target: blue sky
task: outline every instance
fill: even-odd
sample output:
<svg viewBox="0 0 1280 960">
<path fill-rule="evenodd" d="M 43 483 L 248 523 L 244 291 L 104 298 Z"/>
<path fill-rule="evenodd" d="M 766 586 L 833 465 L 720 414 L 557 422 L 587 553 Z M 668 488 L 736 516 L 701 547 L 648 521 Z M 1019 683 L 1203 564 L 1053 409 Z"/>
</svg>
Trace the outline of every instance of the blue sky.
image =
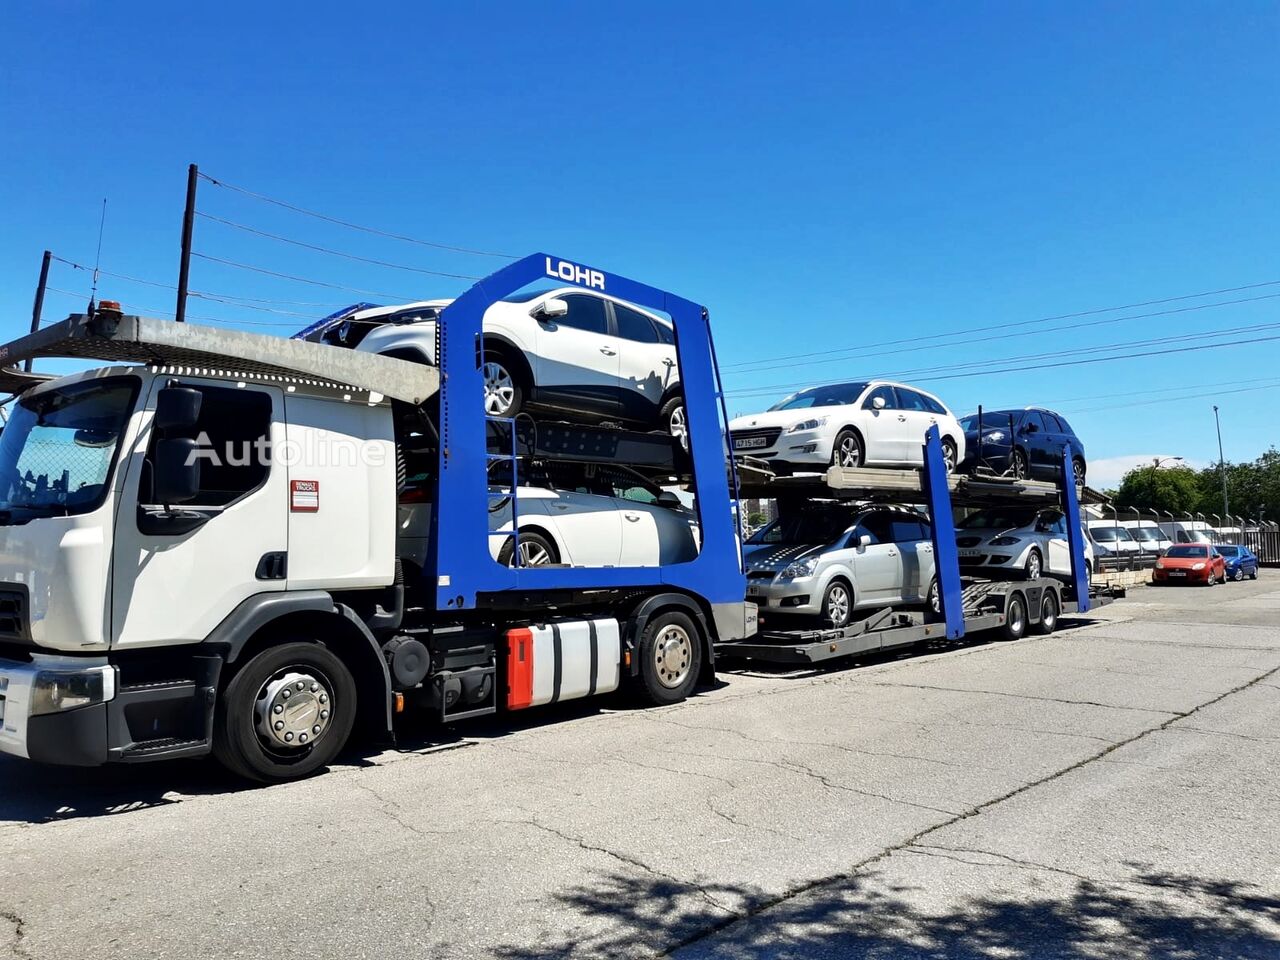
<svg viewBox="0 0 1280 960">
<path fill-rule="evenodd" d="M 91 265 L 101 198 L 109 197 L 103 269 L 168 285 L 176 281 L 181 204 L 188 162 L 228 182 L 347 219 L 442 243 L 518 255 L 543 249 L 660 285 L 709 305 L 733 413 L 758 409 L 802 384 L 898 372 L 941 395 L 955 410 L 1038 403 L 1069 413 L 1103 481 L 1131 459 L 1173 453 L 1201 463 L 1217 459 L 1211 404 L 1220 403 L 1227 459 L 1251 459 L 1280 437 L 1271 411 L 1280 397 L 1280 340 L 1210 349 L 1212 342 L 1279 336 L 1278 285 L 1019 327 L 1025 321 L 1280 280 L 1279 9 L 1273 3 L 955 4 L 713 4 L 385 5 L 360 10 L 343 4 L 108 5 L 85 3 L 4 4 L 0 30 L 8 41 L 0 72 L 0 216 L 0 333 L 7 339 L 25 330 L 42 249 Z M 332 258 L 199 220 L 195 249 L 286 273 L 407 298 L 453 295 L 467 282 Z M 449 273 L 481 274 L 503 262 L 356 234 L 204 183 L 199 207 L 216 216 L 363 256 Z M 195 261 L 192 288 L 290 303 L 271 308 L 312 315 L 363 296 Z M 1163 356 L 935 380 L 942 365 L 1002 360 L 999 369 L 1083 358 L 1081 348 L 1197 334 L 1196 350 Z M 306 318 L 193 300 L 188 312 L 284 333 Z M 172 291 L 104 277 L 98 291 L 142 312 L 172 310 Z M 56 263 L 50 286 L 84 295 L 88 275 Z M 51 292 L 44 315 L 60 317 L 83 302 Z M 1116 321 L 1054 334 L 1046 328 L 1106 319 Z M 836 358 L 776 359 L 826 350 Z"/>
</svg>

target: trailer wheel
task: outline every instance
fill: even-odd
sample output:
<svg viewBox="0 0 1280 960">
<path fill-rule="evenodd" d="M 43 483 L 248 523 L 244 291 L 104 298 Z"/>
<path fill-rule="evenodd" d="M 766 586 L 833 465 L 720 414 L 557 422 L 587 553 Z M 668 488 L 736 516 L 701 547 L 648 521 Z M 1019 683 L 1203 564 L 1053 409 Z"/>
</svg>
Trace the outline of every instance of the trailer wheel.
<svg viewBox="0 0 1280 960">
<path fill-rule="evenodd" d="M 1027 616 L 1025 599 L 1021 593 L 1015 593 L 1010 596 L 1005 609 L 1005 622 L 1002 629 L 1004 639 L 1012 641 L 1021 639 L 1025 634 L 1027 626 Z"/>
<path fill-rule="evenodd" d="M 329 763 L 346 743 L 353 727 L 357 705 L 356 683 L 346 665 L 326 647 L 314 643 L 294 642 L 267 649 L 251 659 L 230 681 L 220 697 L 214 731 L 213 753 L 220 763 L 237 775 L 264 782 L 279 782 L 304 778 Z"/>
<path fill-rule="evenodd" d="M 648 621 L 638 643 L 639 675 L 635 679 L 635 690 L 645 702 L 655 705 L 667 705 L 683 701 L 692 693 L 700 672 L 703 653 L 703 636 L 691 617 L 679 610 L 668 610 L 658 614 Z"/>
<path fill-rule="evenodd" d="M 1046 589 L 1043 594 L 1039 621 L 1035 626 L 1035 632 L 1044 635 L 1052 634 L 1056 628 L 1060 611 L 1059 602 L 1056 595 L 1052 589 Z"/>
</svg>

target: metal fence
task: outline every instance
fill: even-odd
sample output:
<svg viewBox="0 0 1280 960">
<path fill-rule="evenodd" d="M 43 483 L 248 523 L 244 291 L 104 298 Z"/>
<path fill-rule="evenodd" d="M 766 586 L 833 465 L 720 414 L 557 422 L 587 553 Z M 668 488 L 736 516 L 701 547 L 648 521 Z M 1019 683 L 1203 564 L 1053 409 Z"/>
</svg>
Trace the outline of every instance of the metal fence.
<svg viewBox="0 0 1280 960">
<path fill-rule="evenodd" d="M 1153 536 L 1152 527 L 1157 527 L 1166 540 L 1173 543 L 1206 542 L 1244 545 L 1255 554 L 1263 565 L 1280 566 L 1280 523 L 1251 517 L 1200 513 L 1184 514 L 1135 508 L 1117 509 L 1107 505 L 1090 506 L 1091 515 L 1088 519 L 1089 533 L 1096 547 L 1100 545 L 1110 552 L 1096 564 L 1101 568 L 1129 569 L 1153 566 L 1161 551 L 1159 544 L 1141 537 L 1140 527 Z M 1100 527 L 1120 528 L 1124 533 L 1112 534 Z"/>
</svg>

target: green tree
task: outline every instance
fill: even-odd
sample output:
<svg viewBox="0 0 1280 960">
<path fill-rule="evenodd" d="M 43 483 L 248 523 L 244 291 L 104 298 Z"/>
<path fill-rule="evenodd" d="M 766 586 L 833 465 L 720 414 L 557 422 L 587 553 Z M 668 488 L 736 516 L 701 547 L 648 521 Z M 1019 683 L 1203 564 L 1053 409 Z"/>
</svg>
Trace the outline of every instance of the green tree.
<svg viewBox="0 0 1280 960">
<path fill-rule="evenodd" d="M 1168 467 L 1158 467 L 1153 464 L 1136 468 L 1125 474 L 1115 498 L 1115 504 L 1118 509 L 1138 508 L 1148 510 L 1170 511 L 1176 514 L 1193 512 L 1197 509 L 1203 495 L 1201 477 L 1194 469 L 1182 466 Z"/>
</svg>

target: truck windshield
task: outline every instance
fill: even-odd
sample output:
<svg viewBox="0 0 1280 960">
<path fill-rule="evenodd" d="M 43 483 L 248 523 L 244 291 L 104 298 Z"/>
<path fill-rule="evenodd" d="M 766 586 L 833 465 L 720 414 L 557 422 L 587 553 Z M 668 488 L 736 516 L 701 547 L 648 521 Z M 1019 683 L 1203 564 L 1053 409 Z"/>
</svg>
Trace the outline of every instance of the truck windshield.
<svg viewBox="0 0 1280 960">
<path fill-rule="evenodd" d="M 128 376 L 81 382 L 65 388 L 41 392 L 18 400 L 0 437 L 0 523 L 24 522 L 38 516 L 57 516 L 89 512 L 97 507 L 105 497 L 123 428 L 132 409 L 139 381 Z"/>
</svg>

